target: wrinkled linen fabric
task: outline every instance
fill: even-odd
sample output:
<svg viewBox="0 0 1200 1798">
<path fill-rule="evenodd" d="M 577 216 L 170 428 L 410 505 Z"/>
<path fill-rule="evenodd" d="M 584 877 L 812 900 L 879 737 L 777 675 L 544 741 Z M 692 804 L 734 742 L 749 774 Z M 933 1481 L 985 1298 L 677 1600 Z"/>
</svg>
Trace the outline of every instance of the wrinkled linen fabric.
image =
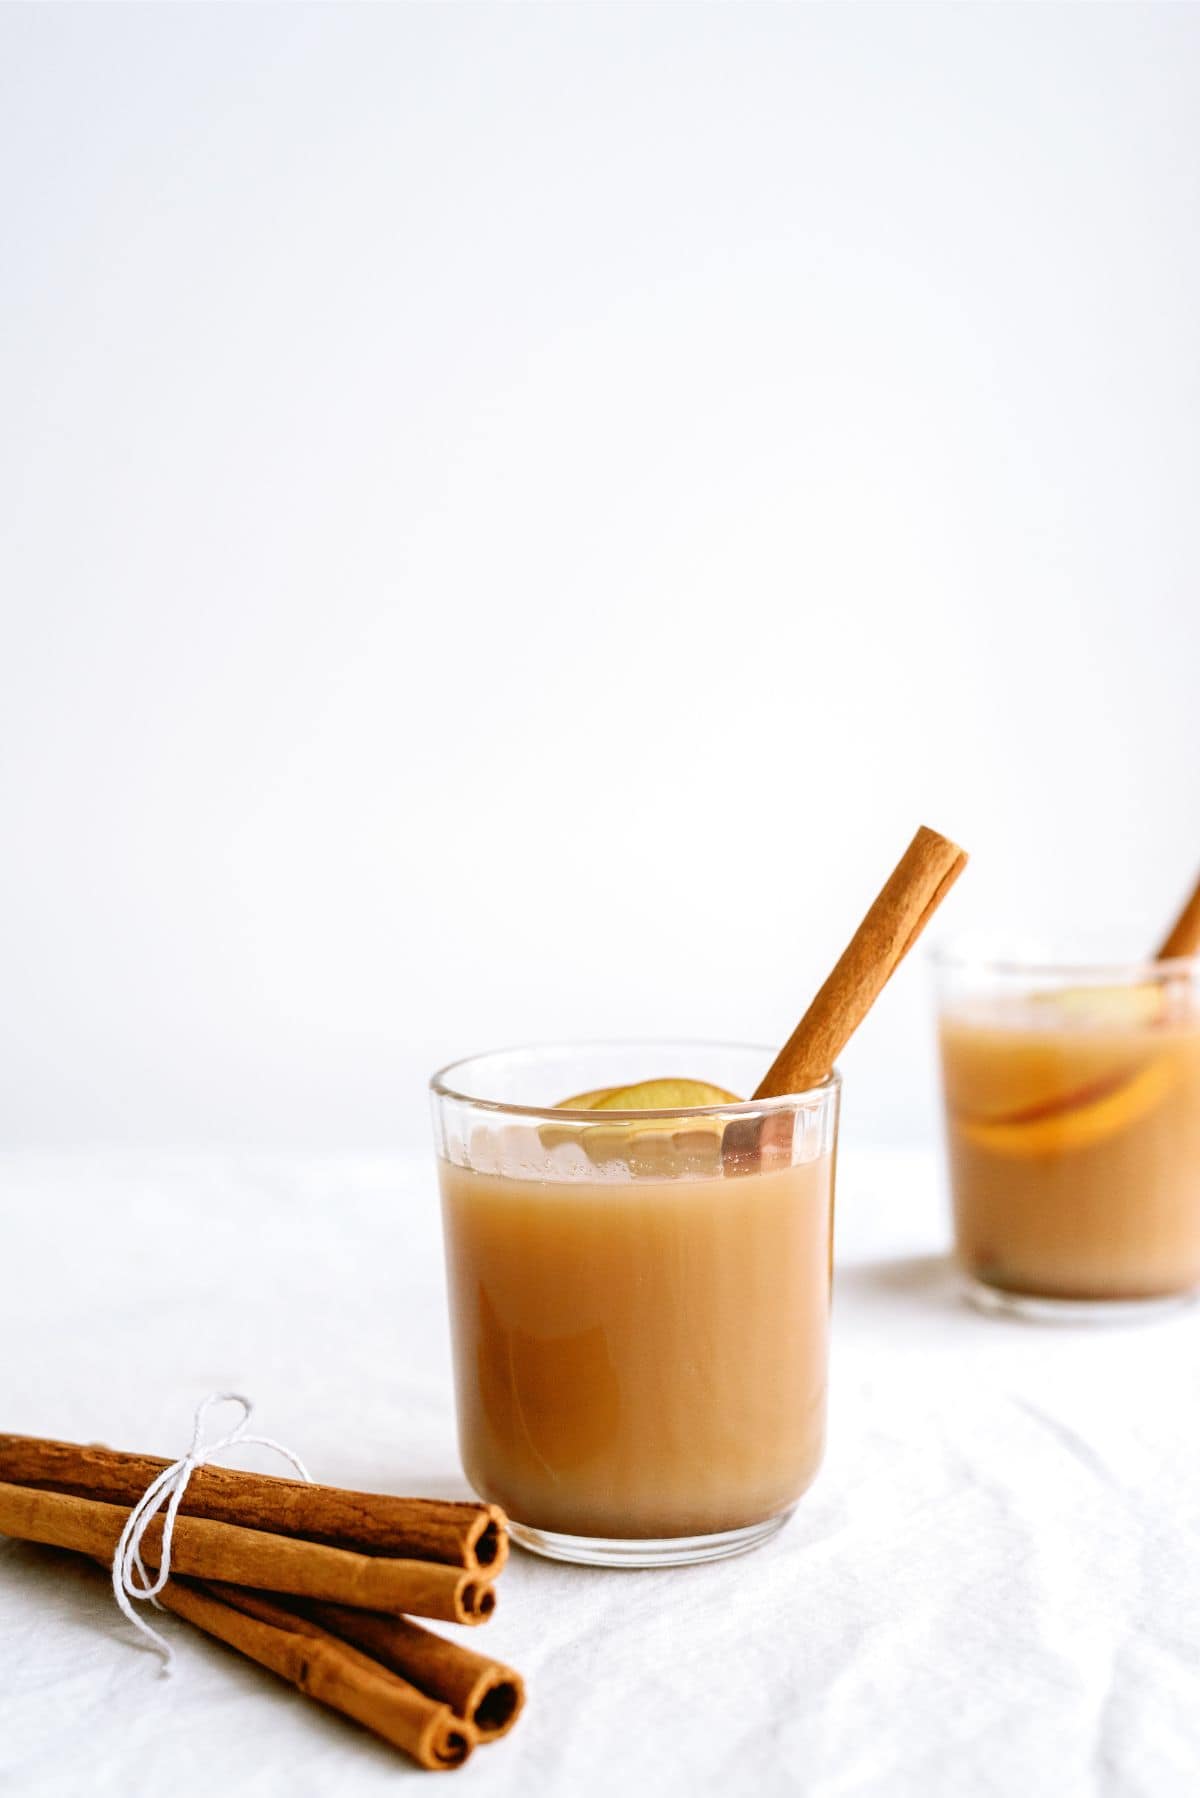
<svg viewBox="0 0 1200 1798">
<path fill-rule="evenodd" d="M 753 1555 L 693 1569 L 628 1574 L 576 1569 L 513 1554 L 493 1623 L 463 1636 L 525 1672 L 530 1702 L 515 1732 L 453 1775 L 456 1791 L 500 1797 L 735 1794 L 847 1798 L 1193 1798 L 1200 1789 L 1200 1312 L 1106 1331 L 981 1318 L 961 1304 L 945 1254 L 947 1227 L 939 1164 L 931 1153 L 847 1150 L 840 1166 L 830 1436 L 826 1466 L 784 1533 Z M 0 1428 L 179 1454 L 197 1401 L 216 1387 L 249 1392 L 262 1429 L 296 1447 L 316 1478 L 348 1486 L 460 1495 L 437 1205 L 428 1158 L 379 1160 L 18 1154 L 0 1157 Z M 425 1775 L 362 1732 L 168 1616 L 179 1665 L 169 1681 L 118 1616 L 102 1573 L 0 1537 L 0 1792 L 26 1798 L 123 1798 L 388 1793 Z"/>
</svg>

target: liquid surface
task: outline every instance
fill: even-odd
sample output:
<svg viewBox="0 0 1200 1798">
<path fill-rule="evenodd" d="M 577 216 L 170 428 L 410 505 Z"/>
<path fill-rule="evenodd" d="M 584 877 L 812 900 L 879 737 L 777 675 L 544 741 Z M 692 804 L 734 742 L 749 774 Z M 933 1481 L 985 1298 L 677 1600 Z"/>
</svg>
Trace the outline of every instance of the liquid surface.
<svg viewBox="0 0 1200 1798">
<path fill-rule="evenodd" d="M 965 1269 L 987 1284 L 1032 1296 L 1116 1300 L 1170 1295 L 1200 1286 L 1200 1017 L 1169 1012 L 1155 989 L 1120 989 L 1089 1005 L 1086 993 L 998 1002 L 943 1017 L 940 1031 L 957 1245 Z"/>
<path fill-rule="evenodd" d="M 462 1461 L 473 1487 L 526 1525 L 570 1534 L 627 1537 L 695 1535 L 740 1528 L 776 1515 L 802 1494 L 817 1470 L 823 1449 L 830 1275 L 832 1157 L 825 1155 L 798 1165 L 728 1177 L 601 1182 L 516 1179 L 440 1162 Z"/>
</svg>

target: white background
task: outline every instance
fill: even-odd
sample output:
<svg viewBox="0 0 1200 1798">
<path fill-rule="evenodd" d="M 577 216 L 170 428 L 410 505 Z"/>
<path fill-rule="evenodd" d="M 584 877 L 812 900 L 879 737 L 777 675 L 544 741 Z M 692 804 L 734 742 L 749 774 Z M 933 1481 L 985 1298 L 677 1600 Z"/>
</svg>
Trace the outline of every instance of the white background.
<svg viewBox="0 0 1200 1798">
<path fill-rule="evenodd" d="M 424 1131 L 423 1077 L 437 1061 L 501 1042 L 556 1035 L 710 1033 L 771 1042 L 784 1036 L 918 821 L 929 821 L 974 853 L 939 929 L 1081 930 L 1123 954 L 1148 949 L 1196 872 L 1200 438 L 1200 10 L 1194 6 L 606 6 L 3 8 L 0 20 L 0 1141 L 73 1145 L 102 1139 L 387 1148 Z M 848 1056 L 848 1131 L 893 1142 L 927 1135 L 934 1113 L 926 979 L 907 966 Z"/>
</svg>

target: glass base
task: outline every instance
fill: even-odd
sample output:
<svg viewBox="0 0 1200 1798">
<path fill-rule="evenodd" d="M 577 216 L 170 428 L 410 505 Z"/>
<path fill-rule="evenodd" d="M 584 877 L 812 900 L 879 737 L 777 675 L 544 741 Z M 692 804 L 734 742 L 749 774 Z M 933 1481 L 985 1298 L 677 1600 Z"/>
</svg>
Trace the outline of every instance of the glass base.
<svg viewBox="0 0 1200 1798">
<path fill-rule="evenodd" d="M 635 1569 L 686 1565 L 721 1559 L 747 1552 L 770 1539 L 784 1526 L 792 1514 L 793 1507 L 773 1518 L 741 1529 L 697 1536 L 658 1538 L 610 1538 L 577 1536 L 535 1529 L 510 1519 L 509 1528 L 511 1539 L 524 1548 L 546 1558 L 589 1566 Z"/>
<path fill-rule="evenodd" d="M 1197 1291 L 1125 1300 L 1106 1300 L 1058 1298 L 1023 1294 L 991 1286 L 969 1275 L 961 1277 L 963 1294 L 969 1303 L 985 1314 L 1014 1317 L 1038 1322 L 1095 1325 L 1147 1322 L 1175 1314 L 1190 1307 L 1197 1299 Z"/>
</svg>

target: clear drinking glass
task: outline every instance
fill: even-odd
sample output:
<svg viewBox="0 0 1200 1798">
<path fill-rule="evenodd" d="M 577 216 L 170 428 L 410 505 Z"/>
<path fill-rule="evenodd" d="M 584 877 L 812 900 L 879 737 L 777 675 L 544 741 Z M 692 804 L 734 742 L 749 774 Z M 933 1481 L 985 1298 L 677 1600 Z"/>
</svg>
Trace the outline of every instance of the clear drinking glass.
<svg viewBox="0 0 1200 1798">
<path fill-rule="evenodd" d="M 555 1109 L 556 1100 L 655 1077 L 688 1076 L 738 1093 L 751 1091 L 773 1059 L 770 1049 L 664 1042 L 532 1048 L 484 1055 L 443 1068 L 431 1081 L 444 1225 L 461 1457 L 475 1491 L 506 1508 L 516 1541 L 553 1558 L 605 1565 L 653 1566 L 717 1558 L 754 1546 L 780 1528 L 819 1468 L 824 1442 L 834 1171 L 840 1080 L 791 1097 L 697 1108 L 631 1112 Z"/>
<path fill-rule="evenodd" d="M 1177 1305 L 1200 1288 L 1200 957 L 1130 965 L 1075 966 L 978 960 L 950 953 L 938 959 L 939 1030 L 957 1254 L 972 1298 L 985 1308 L 1045 1317 L 1114 1318 Z"/>
</svg>

